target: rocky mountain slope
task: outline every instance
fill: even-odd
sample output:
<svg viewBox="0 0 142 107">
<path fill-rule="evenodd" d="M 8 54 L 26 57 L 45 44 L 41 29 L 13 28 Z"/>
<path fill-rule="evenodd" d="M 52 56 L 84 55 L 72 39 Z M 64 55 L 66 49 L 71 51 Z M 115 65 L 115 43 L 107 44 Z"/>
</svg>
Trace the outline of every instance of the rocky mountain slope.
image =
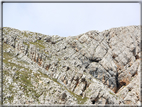
<svg viewBox="0 0 142 107">
<path fill-rule="evenodd" d="M 128 104 L 133 105 L 138 105 L 141 103 L 140 92 L 140 68 L 141 52 L 140 47 L 141 43 L 140 38 L 140 26 L 129 26 L 123 27 L 109 29 L 102 32 L 95 31 L 90 31 L 76 36 L 66 37 L 62 37 L 55 35 L 51 36 L 29 31 L 21 31 L 17 29 L 6 27 L 3 28 L 3 93 L 3 104 L 44 104 L 49 105 L 58 104 L 73 105 L 77 104 L 90 105 L 96 105 L 101 104 L 105 105 L 109 104 L 120 105 Z"/>
</svg>

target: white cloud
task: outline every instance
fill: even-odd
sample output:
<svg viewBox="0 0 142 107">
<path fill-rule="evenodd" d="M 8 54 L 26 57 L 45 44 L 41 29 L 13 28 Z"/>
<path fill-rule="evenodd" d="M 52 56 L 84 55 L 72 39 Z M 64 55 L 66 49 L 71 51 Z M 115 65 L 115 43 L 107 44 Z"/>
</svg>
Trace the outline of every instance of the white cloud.
<svg viewBox="0 0 142 107">
<path fill-rule="evenodd" d="M 31 3 L 21 4 L 23 3 L 16 4 L 13 3 L 9 4 L 4 4 L 3 15 L 4 19 L 3 22 L 4 26 L 7 26 L 15 28 L 22 30 L 26 30 L 43 33 L 44 34 L 66 36 L 72 36 L 87 32 L 87 31 L 92 30 L 98 30 L 100 31 L 115 27 L 134 25 L 140 25 L 140 4 L 136 3 L 114 3 L 116 4 L 110 3 L 43 3 Z"/>
</svg>

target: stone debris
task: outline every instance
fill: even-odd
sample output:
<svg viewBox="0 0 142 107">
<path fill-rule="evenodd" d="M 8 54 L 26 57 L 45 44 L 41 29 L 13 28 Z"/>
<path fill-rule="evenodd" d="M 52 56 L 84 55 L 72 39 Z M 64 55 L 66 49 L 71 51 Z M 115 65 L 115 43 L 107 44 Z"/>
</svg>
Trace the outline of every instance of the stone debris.
<svg viewBox="0 0 142 107">
<path fill-rule="evenodd" d="M 141 26 L 128 26 L 126 27 L 122 27 L 109 29 L 102 32 L 95 31 L 90 31 L 76 36 L 70 37 L 61 37 L 57 35 L 49 36 L 51 35 L 44 35 L 39 33 L 27 31 L 21 31 L 17 29 L 6 27 L 3 28 L 3 104 L 7 105 L 8 104 L 39 104 L 52 105 L 56 104 L 71 105 L 79 104 L 88 105 L 140 105 L 142 101 L 140 95 L 140 71 L 141 51 L 140 47 L 141 43 L 140 37 L 141 31 L 140 33 Z"/>
</svg>

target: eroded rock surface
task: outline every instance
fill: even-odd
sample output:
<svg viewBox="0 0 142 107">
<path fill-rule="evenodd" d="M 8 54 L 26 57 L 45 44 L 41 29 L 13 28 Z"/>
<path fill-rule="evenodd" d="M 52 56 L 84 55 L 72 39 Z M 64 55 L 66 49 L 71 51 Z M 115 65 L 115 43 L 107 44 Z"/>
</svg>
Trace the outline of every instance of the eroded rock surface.
<svg viewBox="0 0 142 107">
<path fill-rule="evenodd" d="M 3 103 L 6 104 L 64 104 L 68 105 L 81 104 L 93 105 L 104 104 L 104 105 L 109 104 L 123 105 L 124 104 L 139 105 L 141 101 L 140 96 L 140 65 L 141 55 L 140 44 L 141 46 L 140 37 L 140 26 L 130 26 L 126 27 L 114 28 L 101 32 L 95 31 L 90 31 L 80 35 L 71 37 L 62 37 L 55 35 L 51 36 L 27 31 L 20 31 L 16 29 L 7 27 L 3 28 L 3 74 L 4 78 L 3 95 Z"/>
</svg>

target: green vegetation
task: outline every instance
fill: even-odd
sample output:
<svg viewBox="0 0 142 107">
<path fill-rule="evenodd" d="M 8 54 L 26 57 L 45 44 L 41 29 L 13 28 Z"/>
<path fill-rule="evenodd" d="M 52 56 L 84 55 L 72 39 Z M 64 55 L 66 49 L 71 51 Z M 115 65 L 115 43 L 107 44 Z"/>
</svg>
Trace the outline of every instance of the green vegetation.
<svg viewBox="0 0 142 107">
<path fill-rule="evenodd" d="M 93 90 L 89 89 L 85 92 L 88 93 L 92 91 Z"/>
<path fill-rule="evenodd" d="M 3 27 L 3 32 L 7 35 L 10 31 L 11 29 L 7 27 Z"/>
<path fill-rule="evenodd" d="M 9 90 L 12 94 L 13 92 L 12 88 L 14 88 L 14 87 L 11 83 L 9 86 Z"/>
<path fill-rule="evenodd" d="M 53 95 L 56 91 L 57 90 L 53 90 Z"/>
<path fill-rule="evenodd" d="M 84 98 L 81 96 L 74 93 L 66 88 L 67 91 L 77 99 L 78 104 L 84 104 L 88 99 L 88 97 L 84 97 Z"/>
<path fill-rule="evenodd" d="M 12 54 L 11 53 L 3 52 L 3 61 L 4 63 L 8 63 L 8 60 L 12 59 Z"/>
<path fill-rule="evenodd" d="M 11 67 L 15 67 L 14 66 L 19 69 L 23 68 L 27 70 L 29 69 L 27 68 L 25 68 L 20 65 L 18 65 L 14 63 L 13 63 L 9 61 L 13 59 L 11 58 L 14 58 L 12 53 L 10 53 L 4 52 L 3 55 L 3 59 L 4 57 L 3 61 L 5 64 Z M 24 61 L 16 61 L 22 64 L 25 63 L 23 64 L 28 64 L 28 62 Z"/>
<path fill-rule="evenodd" d="M 13 47 L 3 42 L 3 48 L 4 50 L 9 48 L 13 48 Z"/>
<path fill-rule="evenodd" d="M 14 94 L 13 90 L 14 86 L 11 84 L 9 84 L 8 88 L 7 88 L 4 90 L 2 91 L 5 93 L 9 93 L 13 95 L 10 96 L 5 98 L 7 99 L 9 103 L 13 103 L 12 102 L 14 98 Z M 3 83 L 5 83 L 6 82 L 4 78 Z M 7 101 L 6 100 L 6 102 L 7 102 Z"/>
<path fill-rule="evenodd" d="M 14 95 L 11 96 L 7 98 L 10 103 L 12 103 L 13 99 L 14 99 Z"/>
<path fill-rule="evenodd" d="M 58 61 L 61 61 L 61 58 L 58 58 Z"/>
<path fill-rule="evenodd" d="M 21 63 L 22 64 L 27 64 L 28 66 L 29 63 L 23 60 L 18 60 L 17 62 Z"/>
<path fill-rule="evenodd" d="M 29 36 L 27 34 L 25 30 L 24 32 L 24 36 L 27 37 Z"/>
<path fill-rule="evenodd" d="M 108 92 L 112 95 L 116 95 L 110 91 Z"/>
<path fill-rule="evenodd" d="M 15 74 L 17 74 L 13 77 L 13 81 L 15 82 L 19 82 L 17 83 L 21 82 L 20 83 L 19 86 L 23 87 L 23 90 L 26 96 L 29 96 L 29 93 L 31 93 L 34 99 L 38 101 L 38 99 L 40 95 L 40 94 L 35 91 L 37 90 L 34 90 L 34 87 L 31 82 L 31 78 L 30 74 L 31 70 L 29 70 L 29 69 L 22 66 L 24 64 L 22 63 L 28 64 L 28 62 L 24 61 L 16 61 L 20 63 L 17 64 L 10 61 L 14 58 L 14 54 L 6 52 L 3 53 L 3 59 L 4 57 L 3 62 L 7 65 L 5 66 L 13 67 L 15 66 L 17 70 Z M 12 103 L 13 97 L 15 93 L 13 91 L 14 86 L 11 83 L 8 88 L 5 90 L 4 91 L 5 93 L 9 92 L 13 95 L 11 97 L 7 98 L 10 103 Z M 11 74 L 10 71 L 4 70 L 4 76 L 6 76 Z M 8 45 L 4 43 L 4 49 L 9 48 L 9 46 Z M 20 69 L 21 69 L 24 68 L 23 71 L 20 71 Z M 6 81 L 4 78 L 4 83 L 5 85 Z"/>
<path fill-rule="evenodd" d="M 25 70 L 29 70 L 29 69 L 24 67 L 20 65 L 14 64 L 16 63 L 8 62 L 8 60 L 3 60 L 3 62 L 7 65 L 11 67 L 15 67 L 14 66 L 19 69 L 24 68 Z"/>
<path fill-rule="evenodd" d="M 44 74 L 40 71 L 39 71 L 41 74 L 42 75 L 47 78 L 48 78 L 53 81 L 60 85 L 62 88 L 63 86 L 65 90 L 66 89 L 71 95 L 77 99 L 78 104 L 84 104 L 88 99 L 88 97 L 84 97 L 84 98 L 80 95 L 78 95 L 73 92 L 69 90 L 64 86 L 57 81 L 58 80 L 54 78 L 50 78 L 48 75 Z"/>
<path fill-rule="evenodd" d="M 40 49 L 45 49 L 45 45 L 43 43 L 45 42 L 42 40 L 38 40 L 35 42 L 31 42 L 29 43 L 34 45 Z"/>
<path fill-rule="evenodd" d="M 45 54 L 49 54 L 49 52 L 45 52 Z"/>
<path fill-rule="evenodd" d="M 27 73 L 24 74 L 24 71 L 21 77 L 22 84 L 23 83 L 27 85 L 27 86 L 31 86 L 32 84 L 31 85 L 31 80 L 27 78 L 30 76 L 26 75 Z"/>
<path fill-rule="evenodd" d="M 29 44 L 25 42 L 23 42 L 23 44 L 28 46 L 29 49 L 30 44 Z"/>
<path fill-rule="evenodd" d="M 17 64 L 16 64 L 10 61 L 14 58 L 13 54 L 14 55 L 13 53 L 4 52 L 4 54 L 3 55 L 5 59 L 2 61 L 7 65 L 13 67 L 14 65 L 17 69 L 16 74 L 13 78 L 13 81 L 16 82 L 20 82 L 19 86 L 23 87 L 23 90 L 26 96 L 28 96 L 32 95 L 32 96 L 35 100 L 39 101 L 38 98 L 40 97 L 41 93 L 37 93 L 35 89 L 35 88 L 31 82 L 31 78 L 30 74 L 31 70 L 29 70 L 29 69 L 22 66 L 24 64 L 22 63 L 28 64 L 28 63 L 24 61 L 20 61 L 17 59 L 19 63 Z M 69 90 L 64 86 L 57 81 L 57 79 L 53 78 L 51 78 L 45 74 L 41 73 L 41 71 L 38 72 L 40 73 L 34 73 L 34 76 L 36 77 L 40 75 L 44 76 L 44 77 L 48 78 L 53 81 L 60 85 L 62 87 L 70 93 L 73 97 L 77 99 L 78 104 L 84 104 L 87 100 L 89 98 L 85 97 L 83 98 L 82 96 L 78 95 L 73 92 Z M 43 49 L 44 48 L 46 47 L 43 45 L 43 41 L 41 40 L 37 40 L 37 41 L 33 43 L 35 45 Z M 11 84 L 7 90 L 12 92 L 13 89 L 13 87 Z M 7 49 L 7 48 L 12 47 L 4 43 L 4 48 Z M 11 97 L 7 99 L 11 102 L 13 99 L 13 97 L 14 93 L 12 93 L 12 97 Z M 7 73 L 10 73 L 10 71 L 4 71 L 7 76 Z M 38 82 L 38 79 L 37 78 L 34 78 L 34 81 Z M 20 69 L 21 69 L 24 68 L 23 71 L 20 71 Z M 57 92 L 54 89 L 53 93 Z M 29 44 L 25 43 L 23 44 L 27 45 Z M 57 60 L 61 60 L 60 58 Z"/>
<path fill-rule="evenodd" d="M 34 98 L 38 101 L 38 99 L 40 95 L 40 94 L 37 93 L 36 90 L 33 89 L 35 89 L 31 82 L 31 76 L 27 74 L 30 74 L 31 70 L 30 71 L 28 70 L 24 71 L 16 71 L 16 75 L 14 75 L 18 77 L 19 78 L 14 78 L 15 83 L 16 81 L 20 82 L 20 86 L 23 87 L 23 90 L 27 97 L 28 95 L 28 98 L 31 94 L 33 97 Z"/>
</svg>

